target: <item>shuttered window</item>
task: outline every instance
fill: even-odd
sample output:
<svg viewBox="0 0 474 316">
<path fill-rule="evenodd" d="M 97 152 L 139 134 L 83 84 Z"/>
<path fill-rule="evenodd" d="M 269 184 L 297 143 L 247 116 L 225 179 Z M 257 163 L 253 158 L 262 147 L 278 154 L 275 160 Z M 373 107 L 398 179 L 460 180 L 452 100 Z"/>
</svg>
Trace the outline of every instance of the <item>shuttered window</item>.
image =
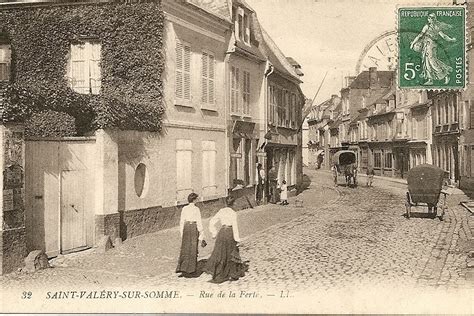
<svg viewBox="0 0 474 316">
<path fill-rule="evenodd" d="M 4 45 L 0 45 L 0 82 L 5 82 L 10 80 L 11 58 L 11 47 L 12 46 L 3 44 Z"/>
<path fill-rule="evenodd" d="M 189 45 L 178 40 L 176 42 L 176 60 L 175 67 L 176 71 L 175 78 L 176 76 L 175 85 L 175 95 L 178 100 L 183 101 L 191 101 L 191 49 Z"/>
<path fill-rule="evenodd" d="M 69 80 L 71 88 L 78 93 L 87 94 L 99 94 L 101 86 L 101 71 L 100 67 L 101 49 L 101 44 L 96 42 L 85 41 L 83 42 L 71 45 L 70 72 L 70 76 Z"/>
<path fill-rule="evenodd" d="M 201 80 L 201 101 L 205 108 L 213 108 L 215 103 L 215 58 L 213 54 L 208 52 L 203 52 L 202 54 L 201 61 L 202 65 L 201 66 L 202 71 Z"/>
<path fill-rule="evenodd" d="M 246 71 L 243 71 L 243 113 L 249 115 L 250 113 L 250 73 Z"/>
<path fill-rule="evenodd" d="M 471 146 L 470 149 L 470 176 L 473 177 L 474 177 L 474 146 Z"/>
<path fill-rule="evenodd" d="M 189 194 L 193 192 L 192 183 L 192 144 L 191 140 L 182 139 L 178 139 L 176 142 L 176 183 L 177 201 L 186 201 Z"/>
<path fill-rule="evenodd" d="M 216 172 L 216 154 L 217 156 L 216 143 L 213 141 L 202 141 L 202 195 L 208 197 L 217 195 Z"/>
<path fill-rule="evenodd" d="M 239 72 L 239 68 L 232 66 L 231 69 L 231 112 L 234 113 L 239 113 L 240 109 L 239 108 L 240 88 Z"/>
<path fill-rule="evenodd" d="M 470 124 L 470 129 L 474 129 L 474 101 L 470 101 L 468 105 L 468 110 L 470 114 L 469 116 Z"/>
</svg>

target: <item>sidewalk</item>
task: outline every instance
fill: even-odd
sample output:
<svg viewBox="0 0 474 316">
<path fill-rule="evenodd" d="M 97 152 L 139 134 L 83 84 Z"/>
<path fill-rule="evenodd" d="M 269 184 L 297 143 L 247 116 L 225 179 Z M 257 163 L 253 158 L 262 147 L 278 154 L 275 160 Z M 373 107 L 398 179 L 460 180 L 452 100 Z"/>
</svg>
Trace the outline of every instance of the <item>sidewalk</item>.
<svg viewBox="0 0 474 316">
<path fill-rule="evenodd" d="M 123 244 L 104 253 L 96 253 L 93 249 L 78 253 L 58 257 L 50 261 L 53 266 L 67 269 L 72 268 L 76 269 L 108 272 L 112 271 L 117 274 L 124 274 L 137 277 L 144 276 L 155 276 L 160 274 L 174 272 L 175 267 L 180 247 L 180 238 L 178 226 L 155 233 L 146 234 L 126 240 Z M 265 230 L 275 225 L 289 221 L 304 214 L 308 211 L 308 205 L 322 205 L 337 198 L 339 193 L 330 185 L 329 175 L 321 174 L 311 170 L 305 171 L 313 180 L 308 190 L 295 197 L 290 197 L 288 206 L 268 204 L 249 209 L 242 210 L 238 212 L 239 229 L 243 245 L 255 233 Z M 207 247 L 199 249 L 199 258 L 208 257 L 215 244 L 209 232 L 209 218 L 203 220 L 205 239 L 208 243 Z M 303 201 L 303 207 L 296 207 L 295 203 L 296 199 Z"/>
</svg>

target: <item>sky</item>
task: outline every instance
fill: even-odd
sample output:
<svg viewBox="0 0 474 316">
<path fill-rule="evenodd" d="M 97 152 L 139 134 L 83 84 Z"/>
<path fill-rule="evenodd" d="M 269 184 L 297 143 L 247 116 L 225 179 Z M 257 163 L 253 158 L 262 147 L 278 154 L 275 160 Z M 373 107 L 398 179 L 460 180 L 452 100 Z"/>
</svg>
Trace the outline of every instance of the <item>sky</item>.
<svg viewBox="0 0 474 316">
<path fill-rule="evenodd" d="M 350 75 L 356 75 L 355 70 L 358 59 L 365 47 L 375 38 L 387 31 L 396 30 L 396 10 L 398 5 L 418 3 L 426 5 L 441 3 L 448 4 L 453 2 L 446 0 L 413 0 L 409 1 L 387 0 L 245 0 L 255 10 L 260 23 L 286 56 L 292 57 L 299 62 L 305 75 L 301 78 L 304 82 L 301 86 L 306 97 L 313 99 L 327 71 L 326 77 L 313 104 L 318 104 L 329 98 L 333 94 L 338 94 L 344 83 L 343 77 Z"/>
</svg>

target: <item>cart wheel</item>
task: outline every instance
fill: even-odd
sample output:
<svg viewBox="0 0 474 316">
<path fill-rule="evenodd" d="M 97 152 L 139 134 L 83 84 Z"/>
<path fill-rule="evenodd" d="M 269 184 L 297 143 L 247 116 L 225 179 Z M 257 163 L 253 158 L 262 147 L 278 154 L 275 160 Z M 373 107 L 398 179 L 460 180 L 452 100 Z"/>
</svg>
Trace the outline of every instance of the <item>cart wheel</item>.
<svg viewBox="0 0 474 316">
<path fill-rule="evenodd" d="M 407 199 L 405 203 L 406 211 L 406 215 L 407 219 L 410 219 L 411 215 L 411 210 L 410 199 L 410 195 L 408 191 L 406 194 Z"/>
</svg>

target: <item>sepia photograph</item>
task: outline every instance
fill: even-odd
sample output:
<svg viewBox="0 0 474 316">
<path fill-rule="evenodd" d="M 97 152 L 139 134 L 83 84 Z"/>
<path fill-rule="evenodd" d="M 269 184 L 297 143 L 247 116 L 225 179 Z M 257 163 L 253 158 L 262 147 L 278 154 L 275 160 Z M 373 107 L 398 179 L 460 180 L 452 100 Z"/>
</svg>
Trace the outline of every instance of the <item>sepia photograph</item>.
<svg viewBox="0 0 474 316">
<path fill-rule="evenodd" d="M 474 314 L 474 78 L 474 51 L 471 46 L 474 27 L 474 2 L 465 0 L 0 0 L 0 186 L 0 313 L 107 313 L 330 314 Z"/>
</svg>

